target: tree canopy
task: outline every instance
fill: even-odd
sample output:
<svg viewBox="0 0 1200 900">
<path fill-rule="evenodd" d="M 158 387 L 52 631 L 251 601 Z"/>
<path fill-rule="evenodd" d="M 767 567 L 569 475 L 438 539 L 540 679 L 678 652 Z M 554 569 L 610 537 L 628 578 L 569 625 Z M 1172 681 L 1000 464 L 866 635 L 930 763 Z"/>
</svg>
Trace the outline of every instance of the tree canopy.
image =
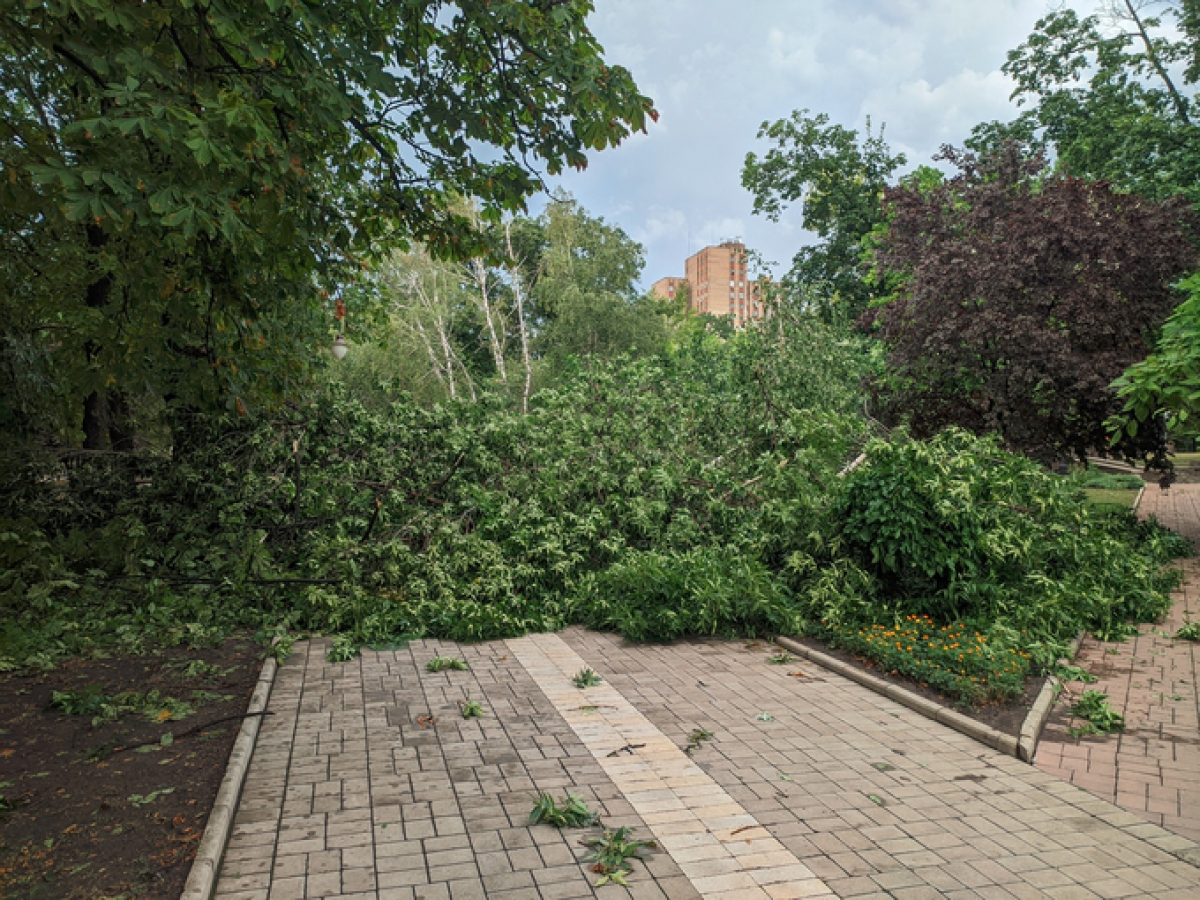
<svg viewBox="0 0 1200 900">
<path fill-rule="evenodd" d="M 275 0 L 257 3 L 108 0 L 58 0 L 40 5 L 4 0 L 0 32 L 6 63 L 0 71 L 0 275 L 4 368 L 47 383 L 66 409 L 85 396 L 101 409 L 105 393 L 136 397 L 151 393 L 182 403 L 224 402 L 240 411 L 293 390 L 333 324 L 332 294 L 376 247 L 419 241 L 437 256 L 466 255 L 486 249 L 475 221 L 455 210 L 455 197 L 476 197 L 484 222 L 516 209 L 541 185 L 539 172 L 586 166 L 586 153 L 616 144 L 657 114 L 623 68 L 607 65 L 585 22 L 591 0 L 409 0 L 399 3 Z M 12 426 L 33 428 L 42 411 L 29 408 L 29 392 L 2 390 L 2 415 Z"/>
<path fill-rule="evenodd" d="M 1200 126 L 1195 99 L 1186 94 L 1183 86 L 1194 84 L 1200 71 L 1194 63 L 1180 79 L 1177 68 L 1196 53 L 1196 32 L 1186 35 L 1188 23 L 1197 21 L 1194 2 L 1190 0 L 1179 10 L 1166 9 L 1167 16 L 1182 13 L 1185 37 L 1172 32 L 1163 18 L 1147 14 L 1149 4 L 1132 0 L 1113 0 L 1104 15 L 1081 16 L 1070 8 L 1059 9 L 1038 21 L 1030 37 L 1010 54 L 1002 70 L 1016 82 L 1013 98 L 1027 109 L 1013 124 L 986 123 L 976 128 L 970 147 L 980 151 L 996 146 L 997 139 L 1016 138 L 1053 147 L 1060 169 L 1082 178 L 1110 180 L 1123 188 L 1154 199 L 1182 193 L 1200 203 Z"/>
<path fill-rule="evenodd" d="M 423 249 L 394 255 L 374 265 L 362 280 L 360 293 L 372 295 L 354 303 L 386 308 L 389 321 L 338 367 L 342 380 L 354 384 L 358 396 L 373 394 L 382 380 L 392 382 L 428 401 L 493 393 L 513 399 L 520 394 L 524 408 L 535 390 L 551 385 L 572 365 L 571 358 L 614 359 L 626 353 L 641 357 L 664 350 L 682 310 L 639 295 L 637 285 L 644 263 L 644 249 L 618 226 L 588 212 L 568 193 L 556 191 L 540 215 L 511 217 L 498 224 L 480 223 L 491 251 L 464 261 L 439 260 Z"/>
<path fill-rule="evenodd" d="M 784 290 L 818 301 L 831 313 L 836 309 L 841 318 L 852 321 L 865 309 L 873 293 L 864 279 L 868 267 L 863 259 L 862 240 L 881 222 L 883 192 L 894 172 L 906 163 L 903 154 L 892 154 L 881 133 L 872 135 L 869 121 L 865 136 L 830 121 L 827 114 L 811 115 L 808 110 L 797 110 L 788 118 L 761 125 L 757 136 L 773 143 L 763 158 L 749 152 L 742 169 L 742 183 L 754 196 L 754 210 L 777 222 L 788 205 L 799 201 L 804 228 L 817 234 L 822 243 L 801 248 L 794 257 Z"/>
<path fill-rule="evenodd" d="M 888 189 L 889 226 L 875 251 L 877 264 L 900 277 L 896 296 L 876 312 L 890 372 L 877 387 L 882 413 L 889 421 L 909 420 L 917 434 L 930 435 L 953 423 L 978 433 L 997 432 L 1009 447 L 1049 461 L 1108 444 L 1104 422 L 1120 405 L 1110 385 L 1126 367 L 1146 357 L 1158 329 L 1177 301 L 1171 286 L 1198 262 L 1189 230 L 1196 218 L 1183 198 L 1157 202 L 1115 191 L 1110 185 L 1047 172 L 1043 157 L 1024 158 L 1014 143 L 984 160 L 947 148 L 943 155 L 961 169 L 943 184 Z M 1162 434 L 1147 428 L 1121 446 L 1130 455 L 1161 451 Z"/>
</svg>

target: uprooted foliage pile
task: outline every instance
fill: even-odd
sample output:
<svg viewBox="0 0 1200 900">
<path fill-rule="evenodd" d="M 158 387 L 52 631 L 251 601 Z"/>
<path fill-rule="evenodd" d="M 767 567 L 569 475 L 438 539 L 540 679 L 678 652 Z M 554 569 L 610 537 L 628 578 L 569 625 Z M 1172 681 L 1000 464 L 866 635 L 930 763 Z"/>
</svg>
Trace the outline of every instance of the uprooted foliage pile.
<svg viewBox="0 0 1200 900">
<path fill-rule="evenodd" d="M 472 641 L 578 624 L 619 631 L 634 640 L 667 640 L 687 634 L 835 633 L 916 614 L 985 624 L 988 633 L 1032 648 L 1047 663 L 1081 625 L 1110 633 L 1162 611 L 1172 579 L 1159 565 L 1180 548 L 1171 533 L 1118 516 L 1096 516 L 1068 483 L 967 434 L 949 433 L 927 443 L 870 436 L 854 387 L 865 358 L 853 341 L 820 325 L 780 322 L 728 342 L 706 337 L 661 359 L 583 368 L 537 396 L 525 416 L 494 400 L 422 408 L 396 391 L 389 406 L 366 407 L 332 387 L 295 407 L 256 422 L 195 415 L 179 427 L 171 455 L 97 458 L 69 467 L 49 456 L 8 474 L 0 516 L 1 666 L 43 665 L 93 646 L 212 641 L 241 626 L 269 634 L 334 633 L 339 656 L 412 634 Z M 866 460 L 842 478 L 838 472 L 860 451 Z"/>
</svg>

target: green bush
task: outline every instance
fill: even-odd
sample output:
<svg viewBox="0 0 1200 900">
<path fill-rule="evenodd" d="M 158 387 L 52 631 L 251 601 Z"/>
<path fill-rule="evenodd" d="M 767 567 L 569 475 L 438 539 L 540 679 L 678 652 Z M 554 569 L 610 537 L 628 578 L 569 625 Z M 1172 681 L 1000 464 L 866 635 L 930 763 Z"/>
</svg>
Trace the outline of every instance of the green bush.
<svg viewBox="0 0 1200 900">
<path fill-rule="evenodd" d="M 995 441 L 952 429 L 925 443 L 899 436 L 870 443 L 866 462 L 851 473 L 832 507 L 839 545 L 875 583 L 876 604 L 854 603 L 853 622 L 871 621 L 863 612 L 892 616 L 927 615 L 940 624 L 964 620 L 991 622 L 1027 632 L 1030 639 L 1052 645 L 1085 628 L 1102 637 L 1118 636 L 1132 622 L 1153 620 L 1170 606 L 1168 594 L 1179 574 L 1160 566 L 1186 546 L 1154 523 L 1138 523 L 1132 513 L 1094 513 L 1086 507 L 1077 489 L 1025 459 L 1001 452 Z"/>
</svg>

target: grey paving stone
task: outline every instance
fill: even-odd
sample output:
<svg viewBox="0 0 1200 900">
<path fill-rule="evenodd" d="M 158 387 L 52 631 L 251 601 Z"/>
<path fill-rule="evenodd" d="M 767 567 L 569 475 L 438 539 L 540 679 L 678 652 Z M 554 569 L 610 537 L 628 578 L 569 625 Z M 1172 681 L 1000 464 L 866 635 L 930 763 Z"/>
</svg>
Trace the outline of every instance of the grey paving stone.
<svg viewBox="0 0 1200 900">
<path fill-rule="evenodd" d="M 280 670 L 220 878 L 217 900 L 306 900 L 323 896 L 380 900 L 548 900 L 621 896 L 644 900 L 700 900 L 699 892 L 670 854 L 661 852 L 635 867 L 630 890 L 593 887 L 574 833 L 527 824 L 532 801 L 540 792 L 580 794 L 613 825 L 630 824 L 647 838 L 653 831 L 502 641 L 466 646 L 430 640 L 337 667 L 323 662 L 327 641 L 305 642 Z M 875 897 L 1122 898 L 1133 885 L 1153 900 L 1196 899 L 1200 870 L 1173 856 L 1191 845 L 1049 775 L 1000 755 L 829 673 L 802 682 L 765 663 L 768 645 L 686 640 L 667 647 L 629 645 L 613 636 L 568 629 L 564 641 L 678 748 L 699 724 L 716 734 L 691 756 L 695 764 L 838 896 L 858 900 Z M 467 658 L 471 670 L 430 676 L 422 667 L 434 654 Z M 456 719 L 457 704 L 468 692 L 488 708 L 488 718 L 465 724 Z M 435 714 L 433 728 L 418 728 L 417 715 Z M 769 709 L 776 721 L 762 724 L 752 717 Z"/>
</svg>

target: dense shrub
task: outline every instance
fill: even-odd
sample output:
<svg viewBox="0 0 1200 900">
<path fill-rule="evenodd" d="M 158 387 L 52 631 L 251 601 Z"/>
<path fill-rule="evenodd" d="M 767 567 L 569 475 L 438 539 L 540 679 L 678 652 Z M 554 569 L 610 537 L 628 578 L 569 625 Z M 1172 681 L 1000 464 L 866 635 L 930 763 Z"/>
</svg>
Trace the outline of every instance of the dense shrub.
<svg viewBox="0 0 1200 900">
<path fill-rule="evenodd" d="M 1168 608 L 1168 590 L 1177 582 L 1178 572 L 1161 568 L 1164 562 L 1186 550 L 1186 543 L 1152 523 L 1140 524 L 1131 513 L 1099 514 L 1088 509 L 1078 488 L 1026 459 L 1001 452 L 995 440 L 977 438 L 963 431 L 950 430 L 925 443 L 902 436 L 872 442 L 866 449 L 866 462 L 851 473 L 833 507 L 839 547 L 877 583 L 875 605 L 854 604 L 855 621 L 864 622 L 864 609 L 878 621 L 880 616 L 928 615 L 938 622 L 968 621 L 1028 632 L 1028 641 L 1060 642 L 1083 627 L 1105 638 L 1125 634 L 1128 622 L 1153 620 Z"/>
</svg>

